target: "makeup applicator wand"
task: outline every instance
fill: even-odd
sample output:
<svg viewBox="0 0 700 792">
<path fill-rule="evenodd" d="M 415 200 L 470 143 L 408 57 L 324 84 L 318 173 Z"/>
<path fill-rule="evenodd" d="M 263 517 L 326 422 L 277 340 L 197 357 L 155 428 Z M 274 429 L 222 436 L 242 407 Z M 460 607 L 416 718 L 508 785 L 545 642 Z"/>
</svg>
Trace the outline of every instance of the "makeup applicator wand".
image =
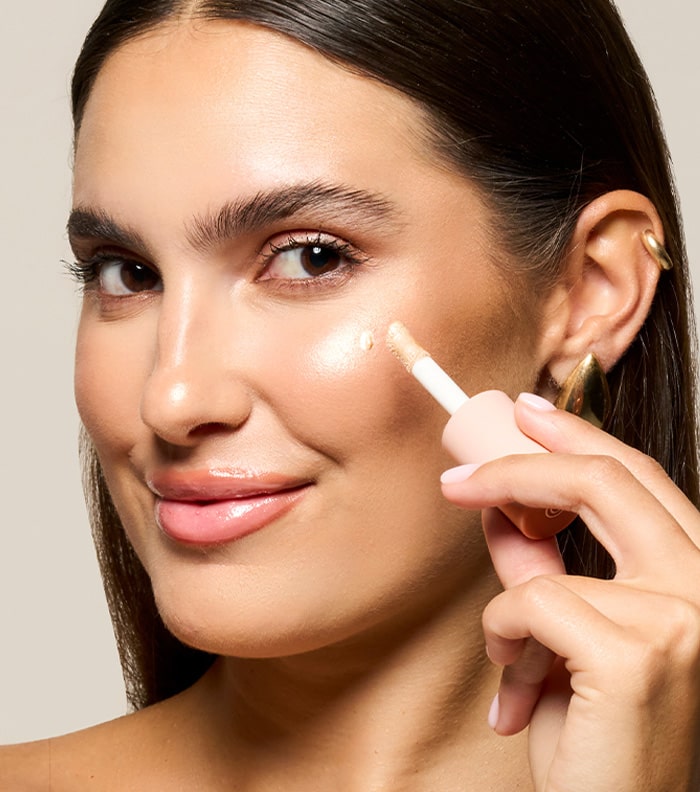
<svg viewBox="0 0 700 792">
<path fill-rule="evenodd" d="M 406 368 L 451 416 L 443 432 L 442 445 L 460 464 L 480 464 L 497 458 L 514 454 L 550 453 L 545 448 L 521 432 L 515 421 L 513 401 L 504 392 L 496 390 L 485 391 L 470 398 L 413 338 L 402 322 L 394 322 L 389 326 L 386 338 L 387 345 Z M 564 528 L 575 518 L 575 514 L 555 509 L 530 508 L 516 503 L 500 505 L 501 511 L 529 537 L 547 536 Z"/>
</svg>

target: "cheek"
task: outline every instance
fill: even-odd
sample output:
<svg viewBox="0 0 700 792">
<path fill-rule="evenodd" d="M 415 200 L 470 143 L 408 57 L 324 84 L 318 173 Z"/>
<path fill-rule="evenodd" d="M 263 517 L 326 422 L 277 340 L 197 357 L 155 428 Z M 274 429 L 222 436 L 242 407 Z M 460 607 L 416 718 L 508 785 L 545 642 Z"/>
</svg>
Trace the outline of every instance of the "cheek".
<svg viewBox="0 0 700 792">
<path fill-rule="evenodd" d="M 133 442 L 133 433 L 139 421 L 139 405 L 151 355 L 143 339 L 149 337 L 141 323 L 134 323 L 130 326 L 90 321 L 83 317 L 79 327 L 76 351 L 75 380 L 75 395 L 79 414 L 101 458 L 105 459 L 129 448 Z"/>
<path fill-rule="evenodd" d="M 267 358 L 285 362 L 284 366 L 270 367 L 266 377 L 269 397 L 277 414 L 288 428 L 301 441 L 341 463 L 366 463 L 372 458 L 386 459 L 387 446 L 395 447 L 399 439 L 408 441 L 408 435 L 420 435 L 423 448 L 439 449 L 439 438 L 447 416 L 415 382 L 385 346 L 384 335 L 392 317 L 365 314 L 359 317 L 338 317 L 332 322 L 297 328 L 284 350 L 277 349 L 276 357 Z M 319 326 L 329 329 L 319 333 Z"/>
</svg>

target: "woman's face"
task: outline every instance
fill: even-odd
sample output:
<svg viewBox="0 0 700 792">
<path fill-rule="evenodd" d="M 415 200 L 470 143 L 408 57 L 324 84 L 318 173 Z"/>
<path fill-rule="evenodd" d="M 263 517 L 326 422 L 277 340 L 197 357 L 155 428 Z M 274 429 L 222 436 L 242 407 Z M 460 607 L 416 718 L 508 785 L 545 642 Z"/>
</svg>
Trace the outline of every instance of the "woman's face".
<svg viewBox="0 0 700 792">
<path fill-rule="evenodd" d="M 88 103 L 77 146 L 71 240 L 88 278 L 78 340 L 76 386 L 78 403 L 126 531 L 149 574 L 163 618 L 182 639 L 210 651 L 259 656 L 308 650 L 414 614 L 467 591 L 488 568 L 477 517 L 448 506 L 441 496 L 438 475 L 450 462 L 439 443 L 447 416 L 393 358 L 382 342 L 388 325 L 398 318 L 469 393 L 495 385 L 513 393 L 532 386 L 537 373 L 535 307 L 524 286 L 498 274 L 490 216 L 469 183 L 440 164 L 430 149 L 420 112 L 407 98 L 383 85 L 351 73 L 289 39 L 246 24 L 222 22 L 168 27 L 125 45 L 103 67 Z"/>
</svg>

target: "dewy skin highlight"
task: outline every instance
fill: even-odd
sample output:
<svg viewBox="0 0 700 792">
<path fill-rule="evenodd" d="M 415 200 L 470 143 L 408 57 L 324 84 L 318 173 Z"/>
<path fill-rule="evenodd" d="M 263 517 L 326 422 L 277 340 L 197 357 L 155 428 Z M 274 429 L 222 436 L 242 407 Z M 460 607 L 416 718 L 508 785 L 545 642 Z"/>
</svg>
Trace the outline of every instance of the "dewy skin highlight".
<svg viewBox="0 0 700 792">
<path fill-rule="evenodd" d="M 447 374 L 413 338 L 403 323 L 395 322 L 388 327 L 386 344 L 406 368 L 446 410 L 452 416 L 445 427 L 442 438 L 443 447 L 461 464 L 481 463 L 512 454 L 549 453 L 546 449 L 522 433 L 517 426 L 514 417 L 514 403 L 504 392 L 496 390 L 485 391 L 470 398 Z M 543 535 L 541 526 L 546 526 L 546 533 L 564 528 L 575 518 L 574 514 L 551 509 L 531 509 L 518 504 L 506 504 L 501 507 L 502 511 L 529 536 Z"/>
</svg>

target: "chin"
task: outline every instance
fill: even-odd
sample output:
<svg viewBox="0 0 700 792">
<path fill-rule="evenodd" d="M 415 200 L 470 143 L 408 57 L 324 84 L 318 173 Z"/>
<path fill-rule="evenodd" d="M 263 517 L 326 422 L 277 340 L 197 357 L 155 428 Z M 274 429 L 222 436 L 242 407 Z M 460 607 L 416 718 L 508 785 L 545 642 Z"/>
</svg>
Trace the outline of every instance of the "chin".
<svg viewBox="0 0 700 792">
<path fill-rule="evenodd" d="M 248 614 L 244 616 L 233 611 L 227 614 L 225 620 L 217 613 L 209 614 L 205 620 L 198 608 L 187 611 L 165 607 L 158 605 L 161 616 L 169 631 L 183 643 L 194 648 L 214 655 L 254 659 L 277 658 L 303 654 L 315 651 L 336 643 L 346 636 L 342 630 L 312 628 L 304 618 L 294 619 L 290 613 L 269 615 L 263 620 Z"/>
<path fill-rule="evenodd" d="M 160 615 L 168 629 L 184 644 L 212 654 L 235 657 L 256 658 L 282 657 L 310 652 L 335 643 L 353 633 L 358 626 L 349 614 L 335 613 L 326 598 L 313 596 L 313 589 L 320 590 L 307 580 L 300 591 L 289 581 L 279 580 L 271 581 L 268 571 L 265 581 L 259 569 L 257 576 L 249 570 L 238 571 L 234 583 L 229 569 L 225 579 L 218 579 L 216 574 L 188 581 L 164 574 L 162 581 L 157 575 L 153 580 L 154 595 Z M 258 577 L 258 586 L 250 577 Z"/>
</svg>

